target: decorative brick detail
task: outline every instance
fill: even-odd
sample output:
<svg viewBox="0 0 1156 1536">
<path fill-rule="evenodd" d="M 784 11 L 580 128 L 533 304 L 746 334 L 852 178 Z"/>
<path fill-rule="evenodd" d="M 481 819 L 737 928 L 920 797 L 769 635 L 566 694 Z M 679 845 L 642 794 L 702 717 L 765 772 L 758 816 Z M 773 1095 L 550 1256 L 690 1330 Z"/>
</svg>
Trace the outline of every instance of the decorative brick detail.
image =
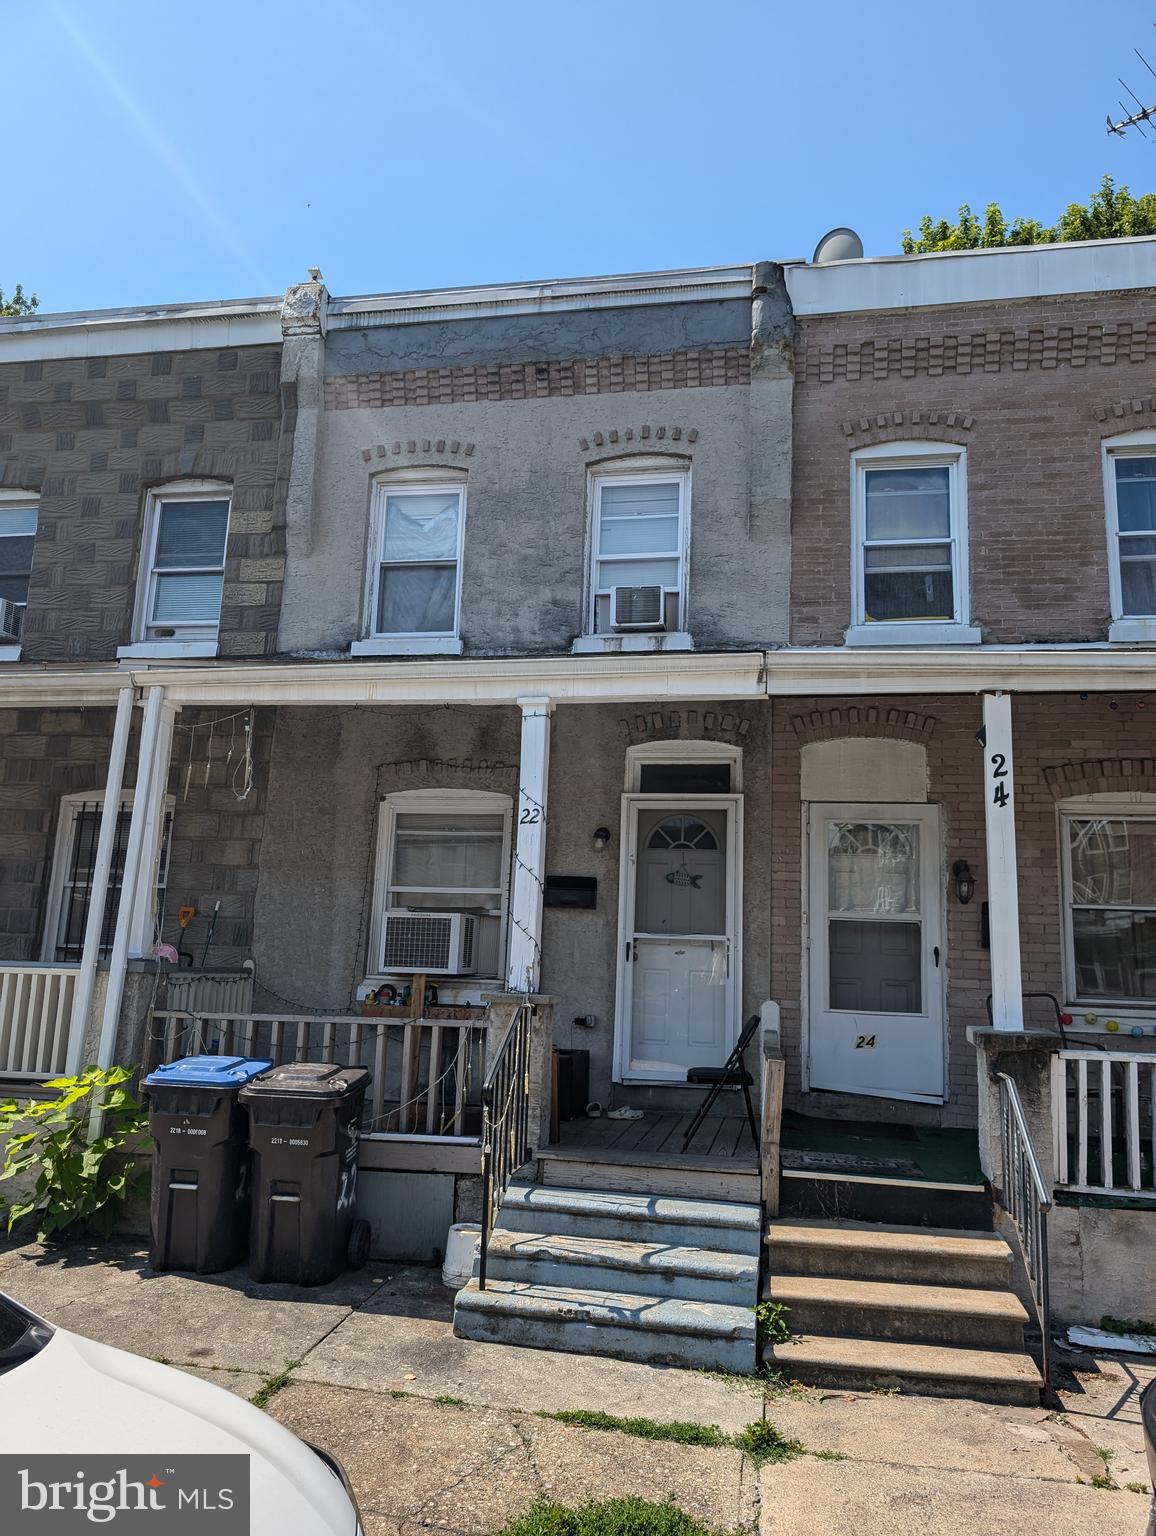
<svg viewBox="0 0 1156 1536">
<path fill-rule="evenodd" d="M 1053 798 L 1059 800 L 1072 796 L 1099 793 L 1124 793 L 1133 792 L 1156 793 L 1156 757 L 1122 756 L 1088 760 L 1043 767 L 1043 778 Z"/>
<path fill-rule="evenodd" d="M 1107 426 L 1110 432 L 1122 430 L 1121 426 L 1130 416 L 1151 417 L 1156 410 L 1153 396 L 1138 398 L 1132 398 L 1096 407 L 1094 413 L 1097 420 Z"/>
<path fill-rule="evenodd" d="M 361 454 L 364 461 L 369 464 L 375 460 L 384 460 L 391 456 L 435 456 L 442 459 L 449 457 L 469 457 L 474 454 L 476 446 L 473 442 L 464 443 L 459 440 L 437 439 L 422 439 L 419 444 L 418 440 L 395 441 L 390 445 L 379 443 L 372 448 L 362 448 Z"/>
<path fill-rule="evenodd" d="M 325 409 L 366 409 L 535 399 L 749 384 L 749 354 L 746 348 L 729 347 L 653 355 L 592 358 L 496 365 L 478 365 L 331 376 L 324 381 Z"/>
<path fill-rule="evenodd" d="M 896 438 L 938 440 L 955 433 L 957 439 L 963 440 L 975 424 L 975 416 L 964 411 L 936 409 L 930 410 L 897 410 L 841 421 L 840 426 L 845 437 L 856 439 L 855 447 Z"/>
<path fill-rule="evenodd" d="M 801 743 L 851 736 L 878 737 L 923 742 L 931 738 L 937 723 L 936 717 L 908 709 L 873 705 L 853 706 L 824 708 L 790 717 L 790 725 L 796 739 Z"/>
<path fill-rule="evenodd" d="M 596 431 L 590 437 L 580 436 L 578 442 L 580 450 L 585 453 L 595 449 L 644 443 L 652 444 L 662 443 L 664 447 L 670 444 L 693 445 L 698 439 L 700 434 L 697 428 L 685 428 L 681 426 L 653 426 L 646 424 L 636 429 L 631 427 L 609 429 L 605 432 Z"/>
<path fill-rule="evenodd" d="M 671 739 L 701 739 L 722 737 L 747 738 L 751 729 L 751 719 L 730 709 L 721 708 L 700 710 L 694 708 L 653 711 L 620 718 L 619 725 L 623 737 L 630 743 Z"/>
<path fill-rule="evenodd" d="M 1121 361 L 1141 362 L 1156 358 L 1156 320 L 1122 321 L 1118 323 L 1025 327 L 1002 327 L 968 333 L 877 336 L 851 341 L 826 343 L 806 338 L 796 348 L 797 376 L 812 384 L 846 380 L 930 377 L 1010 370 L 1025 371 L 1094 365 L 1111 366 Z"/>
</svg>

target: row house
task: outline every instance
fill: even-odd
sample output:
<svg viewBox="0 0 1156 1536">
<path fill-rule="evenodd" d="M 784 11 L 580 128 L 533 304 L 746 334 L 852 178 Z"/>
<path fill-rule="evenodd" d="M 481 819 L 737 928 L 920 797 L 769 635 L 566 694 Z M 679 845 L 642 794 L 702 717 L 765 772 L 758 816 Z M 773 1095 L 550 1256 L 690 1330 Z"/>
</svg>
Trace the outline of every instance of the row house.
<svg viewBox="0 0 1156 1536">
<path fill-rule="evenodd" d="M 728 1365 L 753 1361 L 761 1209 L 988 1228 L 1020 1130 L 1048 1171 L 1055 1297 L 1069 1315 L 1145 1315 L 1114 1272 L 1151 1206 L 1156 1014 L 1156 746 L 1147 692 L 1156 619 L 1155 240 L 776 264 L 336 299 L 316 274 L 278 300 L 43 317 L 0 323 L 0 1071 L 30 1081 L 89 1060 L 134 1062 L 200 1045 L 364 1059 L 373 1069 L 359 1195 L 382 1253 L 429 1256 L 480 1205 L 491 1272 L 459 1298 L 462 1332 Z M 612 1195 L 645 1223 L 658 1197 L 685 1202 L 653 1236 L 734 1260 L 732 1313 L 698 1328 L 693 1308 L 723 1282 L 703 1260 L 640 1281 L 641 1259 L 602 1289 L 669 1299 L 674 1315 L 595 1304 L 592 1261 L 561 1251 Z M 731 1088 L 692 1124 L 710 1080 L 741 1042 L 762 1132 Z M 1016 1352 L 975 1376 L 993 1392 L 1038 1392 L 1039 1379 Z M 788 1279 L 786 1292 L 820 1340 L 839 1331 Z M 829 1376 L 835 1354 L 796 1349 L 791 1369 Z M 718 1242 L 701 1204 L 722 1199 L 734 1213 Z M 518 1231 L 542 1238 L 535 1269 Z"/>
</svg>

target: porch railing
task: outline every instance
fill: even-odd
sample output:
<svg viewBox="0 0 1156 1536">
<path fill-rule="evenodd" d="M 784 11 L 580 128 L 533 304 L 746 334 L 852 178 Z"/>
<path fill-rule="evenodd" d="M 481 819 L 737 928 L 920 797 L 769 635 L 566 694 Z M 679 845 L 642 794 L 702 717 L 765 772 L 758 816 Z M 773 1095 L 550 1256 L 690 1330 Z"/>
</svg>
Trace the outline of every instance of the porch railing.
<svg viewBox="0 0 1156 1536">
<path fill-rule="evenodd" d="M 480 1118 L 479 1091 L 484 1064 L 485 1028 L 482 1020 L 389 1019 L 361 1016 L 286 1016 L 263 1014 L 234 1015 L 160 1010 L 152 1012 L 145 1061 L 145 1069 L 198 1052 L 266 1057 L 278 1064 L 288 1061 L 330 1061 L 367 1066 L 371 1078 L 362 1134 L 477 1137 Z"/>
<path fill-rule="evenodd" d="M 1052 1063 L 1052 1095 L 1055 1183 L 1073 1192 L 1133 1198 L 1151 1198 L 1156 1191 L 1156 1054 L 1084 1049 L 1062 1049 Z"/>
<path fill-rule="evenodd" d="M 70 1025 L 78 967 L 67 965 L 16 965 L 0 964 L 0 1077 L 26 1079 L 48 1078 L 63 1074 L 66 1066 Z"/>
<path fill-rule="evenodd" d="M 997 1073 L 999 1084 L 1001 1147 L 1001 1182 L 997 1197 L 1015 1227 L 1034 1299 L 1041 1331 L 1043 1385 L 1045 1392 L 1050 1389 L 1051 1336 L 1049 1259 L 1047 1220 L 1052 1201 L 1033 1147 L 1016 1084 L 1007 1073 Z"/>
<path fill-rule="evenodd" d="M 478 1277 L 479 1289 L 485 1289 L 489 1240 L 504 1196 L 514 1174 L 532 1155 L 529 1139 L 530 1113 L 530 1062 L 535 1006 L 526 1000 L 517 1007 L 510 1026 L 489 1067 L 482 1090 L 483 1127 L 482 1134 L 482 1206 Z"/>
</svg>

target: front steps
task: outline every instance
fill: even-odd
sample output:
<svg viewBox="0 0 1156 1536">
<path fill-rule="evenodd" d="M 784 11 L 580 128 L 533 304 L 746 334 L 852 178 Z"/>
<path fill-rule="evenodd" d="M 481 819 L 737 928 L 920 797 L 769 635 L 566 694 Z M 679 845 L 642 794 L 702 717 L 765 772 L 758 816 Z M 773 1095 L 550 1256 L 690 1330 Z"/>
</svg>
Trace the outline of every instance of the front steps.
<svg viewBox="0 0 1156 1536">
<path fill-rule="evenodd" d="M 967 1396 L 1004 1404 L 1038 1404 L 1042 1382 L 1022 1339 L 1028 1313 L 1009 1287 L 1010 1249 L 993 1233 L 786 1219 L 772 1222 L 767 1231 L 768 1276 L 763 1295 L 785 1304 L 791 1339 L 763 1346 L 763 1363 L 805 1383 L 855 1388 L 894 1387 L 930 1394 Z"/>
<path fill-rule="evenodd" d="M 613 1356 L 656 1363 L 748 1373 L 756 1367 L 755 1305 L 757 1300 L 761 1211 L 758 1205 L 552 1185 L 515 1185 L 507 1193 L 490 1243 L 486 1290 L 479 1290 L 476 1275 L 455 1297 L 454 1330 L 459 1337 Z"/>
</svg>

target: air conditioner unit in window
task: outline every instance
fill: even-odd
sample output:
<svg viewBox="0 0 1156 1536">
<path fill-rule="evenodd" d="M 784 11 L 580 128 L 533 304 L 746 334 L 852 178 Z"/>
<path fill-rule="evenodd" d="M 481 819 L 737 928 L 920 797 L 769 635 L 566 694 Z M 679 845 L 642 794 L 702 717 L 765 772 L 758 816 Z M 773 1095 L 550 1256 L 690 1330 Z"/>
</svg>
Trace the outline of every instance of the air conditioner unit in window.
<svg viewBox="0 0 1156 1536">
<path fill-rule="evenodd" d="M 7 599 L 0 599 L 0 641 L 14 641 L 19 637 L 20 621 L 22 610 L 17 604 Z"/>
<path fill-rule="evenodd" d="M 477 968 L 475 935 L 477 919 L 473 915 L 455 912 L 416 912 L 403 909 L 393 909 L 386 912 L 382 970 L 388 973 L 424 973 L 430 975 L 463 975 L 475 973 Z"/>
<path fill-rule="evenodd" d="M 660 586 L 614 587 L 611 596 L 611 623 L 614 630 L 661 630 L 665 629 L 664 604 L 664 589 Z"/>
</svg>

